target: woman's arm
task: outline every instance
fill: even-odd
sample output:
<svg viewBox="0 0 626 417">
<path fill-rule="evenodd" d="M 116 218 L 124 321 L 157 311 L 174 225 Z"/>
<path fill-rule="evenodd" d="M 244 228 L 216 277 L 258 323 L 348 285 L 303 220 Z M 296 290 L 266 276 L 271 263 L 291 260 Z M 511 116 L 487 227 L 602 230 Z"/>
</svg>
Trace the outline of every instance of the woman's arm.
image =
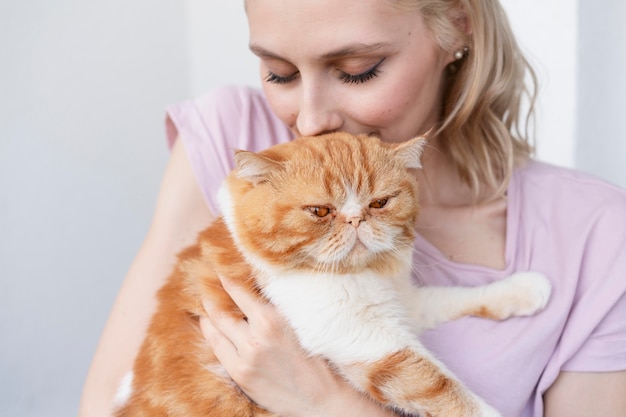
<svg viewBox="0 0 626 417">
<path fill-rule="evenodd" d="M 193 243 L 199 231 L 208 225 L 213 218 L 202 196 L 192 171 L 182 143 L 178 140 L 174 146 L 163 180 L 150 230 L 133 263 L 120 290 L 101 338 L 83 389 L 79 413 L 79 417 L 103 417 L 111 415 L 111 405 L 121 379 L 132 368 L 135 357 L 143 340 L 150 319 L 156 307 L 155 294 L 172 270 L 176 254 L 185 247 Z"/>
<path fill-rule="evenodd" d="M 294 332 L 272 306 L 260 302 L 244 290 L 224 279 L 224 287 L 248 319 L 236 320 L 213 309 L 210 304 L 205 303 L 205 308 L 210 318 L 200 320 L 203 332 L 218 358 L 231 377 L 246 394 L 262 407 L 283 417 L 316 416 L 332 417 L 397 416 L 392 412 L 382 407 L 354 389 L 347 381 L 333 372 L 327 362 L 321 358 L 308 356 L 301 348 Z"/>
<path fill-rule="evenodd" d="M 202 196 L 181 143 L 176 141 L 162 184 L 153 221 L 147 236 L 127 275 L 116 300 L 103 333 L 84 386 L 78 417 L 110 417 L 112 401 L 124 375 L 131 370 L 156 305 L 155 295 L 171 271 L 177 253 L 194 242 L 199 231 L 206 227 L 213 218 Z M 267 348 L 257 352 L 257 359 L 263 359 L 263 366 L 257 366 L 254 360 L 246 362 L 248 371 L 241 371 L 245 377 L 239 379 L 259 401 L 261 405 L 267 404 L 269 409 L 290 406 L 307 416 L 323 415 L 358 416 L 388 416 L 394 414 L 381 408 L 354 390 L 344 381 L 335 375 L 321 358 L 308 358 L 299 347 L 292 333 L 271 307 L 259 305 L 264 311 L 254 312 L 267 324 L 266 333 Z M 205 319 L 203 328 L 211 327 Z M 214 340 L 209 330 L 205 332 Z M 282 352 L 277 356 L 276 348 Z M 301 405 L 308 402 L 309 406 Z"/>
<path fill-rule="evenodd" d="M 562 372 L 554 383 L 544 395 L 545 409 L 544 417 L 586 417 L 591 416 L 614 417 L 626 417 L 626 371 L 601 373 L 587 372 Z"/>
</svg>

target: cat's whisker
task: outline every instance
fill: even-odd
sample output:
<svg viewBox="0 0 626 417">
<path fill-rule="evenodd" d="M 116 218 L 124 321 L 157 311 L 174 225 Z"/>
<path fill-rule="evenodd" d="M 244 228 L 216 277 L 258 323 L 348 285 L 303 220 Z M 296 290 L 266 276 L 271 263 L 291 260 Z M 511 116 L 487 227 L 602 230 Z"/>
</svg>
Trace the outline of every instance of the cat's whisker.
<svg viewBox="0 0 626 417">
<path fill-rule="evenodd" d="M 392 243 L 392 247 L 391 251 L 396 257 L 396 258 L 406 262 L 414 276 L 419 280 L 419 277 L 423 275 L 423 270 L 419 267 L 429 267 L 435 265 L 433 262 L 433 264 L 421 263 L 415 260 L 416 259 L 415 255 L 420 253 L 415 247 L 413 242 L 407 242 L 404 240 L 398 238 L 394 238 Z M 405 256 L 407 248 L 411 250 L 411 256 Z"/>
</svg>

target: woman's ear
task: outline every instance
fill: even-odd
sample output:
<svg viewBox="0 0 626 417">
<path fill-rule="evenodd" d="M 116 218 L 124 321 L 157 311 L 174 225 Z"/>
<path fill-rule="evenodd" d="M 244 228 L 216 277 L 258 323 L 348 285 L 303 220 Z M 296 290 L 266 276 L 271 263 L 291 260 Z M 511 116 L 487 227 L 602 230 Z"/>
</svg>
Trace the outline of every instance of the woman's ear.
<svg viewBox="0 0 626 417">
<path fill-rule="evenodd" d="M 466 57 L 469 51 L 469 39 L 472 34 L 472 29 L 471 20 L 465 8 L 461 3 L 449 10 L 448 18 L 456 30 L 456 35 L 454 36 L 453 47 L 452 51 L 449 52 L 447 64 L 451 64 L 455 65 L 454 63 Z"/>
<path fill-rule="evenodd" d="M 461 4 L 451 10 L 450 19 L 459 32 L 463 34 L 468 38 L 472 33 L 472 28 L 470 19 L 468 15 L 465 7 Z"/>
</svg>

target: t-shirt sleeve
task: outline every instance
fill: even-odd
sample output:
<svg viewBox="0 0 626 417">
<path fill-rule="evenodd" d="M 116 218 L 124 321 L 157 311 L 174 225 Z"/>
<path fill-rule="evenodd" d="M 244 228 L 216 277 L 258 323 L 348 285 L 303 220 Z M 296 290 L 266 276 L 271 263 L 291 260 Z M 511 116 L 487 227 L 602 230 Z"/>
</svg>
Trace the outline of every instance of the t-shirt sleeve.
<svg viewBox="0 0 626 417">
<path fill-rule="evenodd" d="M 576 292 L 576 301 L 572 308 L 568 321 L 577 325 L 568 327 L 576 332 L 562 335 L 570 342 L 570 355 L 562 365 L 561 370 L 584 372 L 605 372 L 626 370 L 626 193 L 609 186 L 609 191 L 615 191 L 608 200 L 598 206 L 588 237 L 582 260 L 568 260 L 572 262 L 580 262 L 580 278 Z"/>
<path fill-rule="evenodd" d="M 259 151 L 277 143 L 290 140 L 291 134 L 286 126 L 273 114 L 260 90 L 247 87 L 226 86 L 213 90 L 199 97 L 172 105 L 167 108 L 166 121 L 166 133 L 170 148 L 178 138 L 182 141 L 192 168 L 207 204 L 212 213 L 216 214 L 220 212 L 216 199 L 217 192 L 224 178 L 234 167 L 233 155 L 236 149 Z"/>
</svg>

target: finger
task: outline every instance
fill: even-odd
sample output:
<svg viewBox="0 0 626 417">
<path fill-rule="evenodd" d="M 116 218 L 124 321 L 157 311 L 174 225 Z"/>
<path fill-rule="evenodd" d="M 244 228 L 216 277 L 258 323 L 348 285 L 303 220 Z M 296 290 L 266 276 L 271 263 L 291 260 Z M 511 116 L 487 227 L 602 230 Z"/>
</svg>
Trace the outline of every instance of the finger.
<svg viewBox="0 0 626 417">
<path fill-rule="evenodd" d="M 203 306 L 207 314 L 208 320 L 213 328 L 220 333 L 221 336 L 225 338 L 238 350 L 249 337 L 249 328 L 248 324 L 245 320 L 227 313 L 219 310 L 214 304 L 206 300 L 203 300 Z"/>
<path fill-rule="evenodd" d="M 295 340 L 296 336 L 291 329 L 288 322 L 273 305 L 260 297 L 257 292 L 252 292 L 247 288 L 226 278 L 220 278 L 225 289 L 239 308 L 247 318 L 247 329 L 246 338 L 247 344 L 237 344 L 241 354 L 246 355 L 249 349 L 255 350 L 261 346 L 274 344 L 276 340 Z"/>
<path fill-rule="evenodd" d="M 221 282 L 224 289 L 243 313 L 247 317 L 249 321 L 259 317 L 263 317 L 268 314 L 271 314 L 266 302 L 261 299 L 257 294 L 225 277 L 220 277 Z"/>
<path fill-rule="evenodd" d="M 239 360 L 239 355 L 236 347 L 229 338 L 224 335 L 219 329 L 214 326 L 209 318 L 202 316 L 199 321 L 202 334 L 209 344 L 214 354 L 220 363 L 226 367 L 230 364 Z"/>
</svg>

